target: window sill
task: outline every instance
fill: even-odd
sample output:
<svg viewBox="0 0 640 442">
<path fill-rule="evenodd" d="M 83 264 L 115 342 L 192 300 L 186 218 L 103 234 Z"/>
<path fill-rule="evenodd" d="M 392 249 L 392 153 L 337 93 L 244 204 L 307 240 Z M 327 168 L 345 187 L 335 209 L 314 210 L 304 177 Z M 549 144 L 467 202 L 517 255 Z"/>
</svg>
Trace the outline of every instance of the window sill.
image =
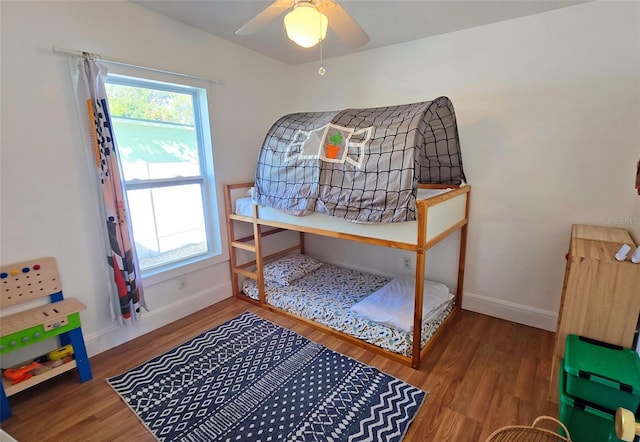
<svg viewBox="0 0 640 442">
<path fill-rule="evenodd" d="M 187 260 L 165 266 L 155 269 L 150 269 L 142 272 L 143 286 L 150 287 L 184 275 L 208 268 L 223 262 L 226 260 L 222 253 L 218 254 L 211 254 L 203 255 Z"/>
</svg>

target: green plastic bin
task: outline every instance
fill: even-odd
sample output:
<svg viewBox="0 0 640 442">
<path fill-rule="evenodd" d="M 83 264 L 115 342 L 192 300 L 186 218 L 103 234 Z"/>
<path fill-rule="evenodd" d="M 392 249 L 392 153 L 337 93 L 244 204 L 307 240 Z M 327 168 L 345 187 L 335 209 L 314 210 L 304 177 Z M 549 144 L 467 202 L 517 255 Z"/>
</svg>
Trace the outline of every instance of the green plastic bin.
<svg viewBox="0 0 640 442">
<path fill-rule="evenodd" d="M 564 369 L 567 373 L 566 384 L 566 393 L 570 396 L 612 410 L 623 407 L 637 414 L 640 403 L 640 358 L 636 352 L 630 349 L 605 343 L 576 335 L 568 335 L 566 339 Z"/>
<path fill-rule="evenodd" d="M 566 372 L 562 368 L 561 363 L 559 381 L 559 395 L 560 399 L 559 412 L 559 419 L 568 429 L 572 440 L 576 442 L 623 442 L 615 435 L 614 411 L 603 409 L 570 396 L 566 392 L 566 383 L 568 376 Z M 563 430 L 559 430 L 563 434 Z"/>
</svg>

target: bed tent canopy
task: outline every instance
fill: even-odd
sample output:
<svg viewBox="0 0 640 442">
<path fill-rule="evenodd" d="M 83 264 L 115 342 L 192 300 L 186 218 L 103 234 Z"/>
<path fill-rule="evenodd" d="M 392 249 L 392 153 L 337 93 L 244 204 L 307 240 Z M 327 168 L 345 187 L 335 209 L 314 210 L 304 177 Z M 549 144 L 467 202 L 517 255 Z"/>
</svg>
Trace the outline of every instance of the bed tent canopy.
<svg viewBox="0 0 640 442">
<path fill-rule="evenodd" d="M 256 172 L 254 199 L 256 203 L 280 209 L 295 215 L 304 215 L 317 212 L 361 222 L 397 222 L 414 220 L 417 184 L 459 185 L 465 182 L 456 118 L 453 106 L 449 98 L 443 96 L 430 101 L 394 106 L 324 112 L 309 112 L 289 114 L 276 121 L 268 131 L 259 154 Z"/>
</svg>

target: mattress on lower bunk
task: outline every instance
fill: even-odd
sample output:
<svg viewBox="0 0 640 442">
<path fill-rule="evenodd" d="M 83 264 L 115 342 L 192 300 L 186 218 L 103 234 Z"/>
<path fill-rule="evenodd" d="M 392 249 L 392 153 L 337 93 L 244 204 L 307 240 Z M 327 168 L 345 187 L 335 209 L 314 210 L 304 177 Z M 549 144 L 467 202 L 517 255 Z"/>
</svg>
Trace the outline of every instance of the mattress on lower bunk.
<svg viewBox="0 0 640 442">
<path fill-rule="evenodd" d="M 293 282 L 285 287 L 269 281 L 265 282 L 265 291 L 267 303 L 275 307 L 322 324 L 390 351 L 411 357 L 413 339 L 411 334 L 364 319 L 350 312 L 350 307 L 368 296 L 388 283 L 391 279 L 325 263 L 320 268 Z M 422 321 L 421 348 L 426 344 L 454 308 L 455 299 L 452 299 L 438 317 L 431 321 Z M 248 279 L 243 282 L 243 292 L 252 299 L 258 299 L 257 281 Z"/>
</svg>

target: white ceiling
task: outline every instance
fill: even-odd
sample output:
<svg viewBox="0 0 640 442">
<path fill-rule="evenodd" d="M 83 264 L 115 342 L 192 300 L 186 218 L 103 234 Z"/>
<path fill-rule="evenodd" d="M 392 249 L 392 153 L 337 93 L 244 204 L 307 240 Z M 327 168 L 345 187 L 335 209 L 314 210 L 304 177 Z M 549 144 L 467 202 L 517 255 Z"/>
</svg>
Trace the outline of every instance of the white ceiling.
<svg viewBox="0 0 640 442">
<path fill-rule="evenodd" d="M 420 1 L 398 0 L 391 1 L 377 0 L 341 0 L 340 4 L 369 35 L 371 39 L 366 45 L 355 49 L 347 47 L 330 28 L 323 45 L 323 56 L 329 58 L 479 26 L 580 4 L 586 1 L 562 0 L 424 0 Z M 272 3 L 271 1 L 237 0 L 129 0 L 141 6 L 288 64 L 295 65 L 317 60 L 319 56 L 319 46 L 308 49 L 300 48 L 287 38 L 283 26 L 283 14 L 255 34 L 247 36 L 235 35 L 235 31 Z"/>
</svg>

